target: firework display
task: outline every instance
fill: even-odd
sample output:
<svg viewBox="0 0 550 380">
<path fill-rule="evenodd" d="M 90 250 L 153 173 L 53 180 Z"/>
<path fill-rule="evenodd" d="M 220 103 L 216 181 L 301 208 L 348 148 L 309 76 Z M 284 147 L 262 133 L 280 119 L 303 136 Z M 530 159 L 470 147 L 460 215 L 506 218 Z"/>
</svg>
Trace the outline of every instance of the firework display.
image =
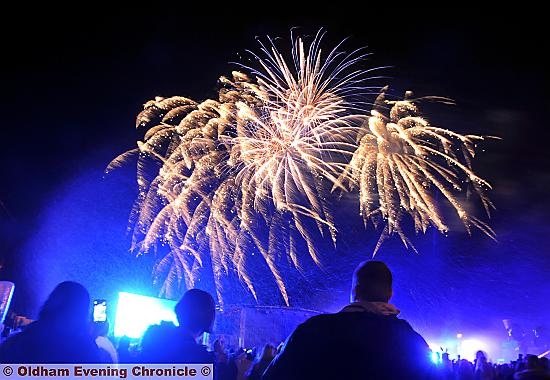
<svg viewBox="0 0 550 380">
<path fill-rule="evenodd" d="M 460 195 L 472 188 L 488 212 L 492 206 L 484 191 L 491 186 L 471 169 L 475 143 L 485 137 L 460 134 L 431 125 L 419 112 L 416 100 L 408 92 L 403 100 L 386 100 L 387 88 L 380 89 L 372 85 L 374 69 L 364 68 L 367 55 L 361 49 L 346 53 L 341 44 L 326 53 L 321 49 L 324 34 L 321 30 L 310 43 L 293 35 L 290 53 L 281 52 L 272 40 L 262 43 L 259 55 L 251 53 L 251 65 L 243 65 L 229 77 L 221 77 L 218 98 L 199 102 L 183 97 L 157 98 L 147 103 L 137 118 L 137 128 L 147 128 L 143 141 L 139 141 L 136 148 L 122 154 L 111 162 L 107 171 L 115 169 L 137 155 L 138 196 L 131 213 L 132 249 L 140 253 L 155 252 L 162 254 L 153 270 L 163 296 L 174 297 L 184 288 L 194 287 L 202 267 L 211 268 L 219 302 L 223 299 L 222 277 L 234 271 L 256 299 L 255 280 L 249 272 L 250 255 L 259 254 L 269 269 L 286 305 L 290 301 L 280 263 L 284 262 L 299 270 L 306 259 L 321 266 L 317 243 L 318 239 L 337 240 L 338 227 L 333 214 L 340 192 L 351 192 L 359 197 L 360 212 L 364 222 L 382 230 L 375 252 L 387 237 L 397 234 L 406 246 L 412 246 L 403 229 L 403 224 L 412 222 L 416 232 L 424 232 L 431 225 L 444 233 L 449 229 L 445 216 L 439 209 L 436 194 L 450 205 L 469 233 L 473 226 L 494 238 L 491 228 L 464 208 Z M 300 251 L 298 242 L 308 248 Z"/>
</svg>

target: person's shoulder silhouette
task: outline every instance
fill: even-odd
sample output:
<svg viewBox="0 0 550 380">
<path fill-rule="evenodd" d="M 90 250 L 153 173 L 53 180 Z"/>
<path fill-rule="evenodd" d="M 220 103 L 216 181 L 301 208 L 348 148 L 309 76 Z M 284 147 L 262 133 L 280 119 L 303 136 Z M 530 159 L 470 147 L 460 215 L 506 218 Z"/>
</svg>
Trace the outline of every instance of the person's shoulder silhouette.
<svg viewBox="0 0 550 380">
<path fill-rule="evenodd" d="M 405 321 L 397 317 L 400 311 L 388 301 L 392 295 L 392 275 L 385 263 L 378 261 L 367 261 L 360 264 L 353 274 L 351 294 L 351 303 L 337 313 L 314 316 L 296 328 L 286 341 L 281 351 L 270 364 L 262 378 L 271 380 L 276 379 L 326 379 L 335 378 L 358 379 L 423 379 L 433 375 L 433 367 L 430 361 L 429 347 L 424 339 Z"/>
<path fill-rule="evenodd" d="M 197 343 L 196 339 L 205 332 L 211 332 L 215 316 L 215 304 L 211 294 L 198 289 L 191 289 L 186 292 L 174 308 L 179 325 L 175 327 L 174 323 L 164 322 L 158 325 L 153 325 L 148 328 L 141 340 L 141 362 L 146 363 L 214 363 L 214 354 L 208 351 L 204 346 Z"/>
<path fill-rule="evenodd" d="M 99 350 L 88 330 L 90 300 L 89 293 L 83 285 L 70 281 L 61 283 L 52 291 L 40 310 L 38 320 L 29 325 L 24 331 L 6 340 L 0 347 L 0 362 L 5 363 L 96 363 L 101 362 Z"/>
</svg>

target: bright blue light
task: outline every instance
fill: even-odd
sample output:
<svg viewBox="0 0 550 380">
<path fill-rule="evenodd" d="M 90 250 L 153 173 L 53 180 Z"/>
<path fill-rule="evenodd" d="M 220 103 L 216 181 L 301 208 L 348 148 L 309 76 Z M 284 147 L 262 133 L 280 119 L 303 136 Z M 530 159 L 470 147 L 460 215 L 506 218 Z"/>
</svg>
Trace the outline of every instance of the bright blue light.
<svg viewBox="0 0 550 380">
<path fill-rule="evenodd" d="M 150 324 L 158 324 L 162 321 L 168 321 L 173 322 L 176 326 L 178 324 L 174 310 L 177 301 L 163 299 L 124 292 L 120 292 L 118 300 L 115 319 L 114 334 L 117 337 L 126 336 L 137 339 L 141 337 Z"/>
<path fill-rule="evenodd" d="M 14 291 L 15 285 L 14 283 L 7 281 L 0 281 L 0 323 L 3 323 L 8 311 Z"/>
<path fill-rule="evenodd" d="M 431 358 L 432 362 L 436 363 L 437 364 L 441 362 L 441 358 L 439 352 L 432 352 L 431 354 Z"/>
</svg>

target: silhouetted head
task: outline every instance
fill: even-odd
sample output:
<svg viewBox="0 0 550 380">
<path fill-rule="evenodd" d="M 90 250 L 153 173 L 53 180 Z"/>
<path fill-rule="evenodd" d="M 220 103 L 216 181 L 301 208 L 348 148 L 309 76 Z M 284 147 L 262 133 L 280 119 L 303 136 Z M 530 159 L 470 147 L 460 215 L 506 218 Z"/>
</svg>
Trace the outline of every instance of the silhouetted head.
<svg viewBox="0 0 550 380">
<path fill-rule="evenodd" d="M 388 302 L 392 295 L 392 273 L 384 262 L 371 260 L 360 263 L 354 272 L 352 280 L 351 299 L 353 301 L 382 302 Z"/>
<path fill-rule="evenodd" d="M 478 365 L 486 363 L 488 359 L 487 360 L 487 355 L 484 351 L 480 350 L 479 349 L 476 353 L 476 364 Z"/>
<path fill-rule="evenodd" d="M 211 332 L 215 317 L 215 303 L 213 298 L 208 292 L 198 289 L 192 289 L 187 291 L 176 305 L 175 307 L 175 311 L 179 324 L 188 331 L 194 334 L 200 334 L 204 332 Z"/>
<path fill-rule="evenodd" d="M 539 368 L 539 360 L 538 356 L 530 354 L 528 354 L 526 359 L 526 368 L 529 369 L 535 369 Z"/>
<path fill-rule="evenodd" d="M 89 294 L 84 286 L 78 283 L 70 281 L 66 281 L 57 285 L 55 289 L 52 291 L 43 305 L 39 314 L 39 320 L 51 323 L 62 323 L 67 327 L 85 327 L 88 321 L 89 316 L 90 298 Z"/>
</svg>

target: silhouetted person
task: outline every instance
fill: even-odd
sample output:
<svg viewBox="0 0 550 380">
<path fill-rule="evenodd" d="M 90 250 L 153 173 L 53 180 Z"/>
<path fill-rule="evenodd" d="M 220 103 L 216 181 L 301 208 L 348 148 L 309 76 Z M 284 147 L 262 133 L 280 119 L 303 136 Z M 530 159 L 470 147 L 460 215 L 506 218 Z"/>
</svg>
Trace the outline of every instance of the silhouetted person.
<svg viewBox="0 0 550 380">
<path fill-rule="evenodd" d="M 247 380 L 260 380 L 262 375 L 273 359 L 277 353 L 277 349 L 274 345 L 270 344 L 266 344 L 261 351 L 256 357 L 247 375 Z"/>
<path fill-rule="evenodd" d="M 450 359 L 448 352 L 444 352 L 441 356 L 442 360 L 441 359 L 441 364 L 439 367 L 439 376 L 441 380 L 455 380 L 455 375 L 453 371 L 453 363 Z"/>
<path fill-rule="evenodd" d="M 0 363 L 102 363 L 99 350 L 88 330 L 90 298 L 87 290 L 79 283 L 68 281 L 59 284 L 52 292 L 41 308 L 38 320 L 30 324 L 21 332 L 11 337 L 0 346 Z"/>
<path fill-rule="evenodd" d="M 129 337 L 128 336 L 124 336 L 119 339 L 119 340 L 117 348 L 117 354 L 119 363 L 128 364 L 134 363 L 135 361 L 130 352 L 130 344 L 131 342 Z"/>
<path fill-rule="evenodd" d="M 475 370 L 474 366 L 471 362 L 466 359 L 460 359 L 459 362 L 457 373 L 457 379 L 460 380 L 474 380 L 474 374 Z"/>
<path fill-rule="evenodd" d="M 366 261 L 359 265 L 353 275 L 351 294 L 352 303 L 345 307 L 339 313 L 314 316 L 298 326 L 288 338 L 282 350 L 271 363 L 262 378 L 270 380 L 279 379 L 422 379 L 433 377 L 433 368 L 430 358 L 430 350 L 425 340 L 404 320 L 397 318 L 399 311 L 388 302 L 392 295 L 392 274 L 386 265 L 379 261 Z"/>
<path fill-rule="evenodd" d="M 483 351 L 479 350 L 476 353 L 474 376 L 474 380 L 491 380 L 495 379 L 495 375 L 494 370 L 492 366 L 487 359 L 487 355 Z"/>
<path fill-rule="evenodd" d="M 186 292 L 175 307 L 175 312 L 179 325 L 175 326 L 171 323 L 150 326 L 143 336 L 141 344 L 141 362 L 146 363 L 214 363 L 215 359 L 212 352 L 207 351 L 206 347 L 197 343 L 197 338 L 206 332 L 211 332 L 215 317 L 215 304 L 211 295 L 203 290 L 191 289 Z"/>
<path fill-rule="evenodd" d="M 526 360 L 525 369 L 519 371 L 514 374 L 514 379 L 521 380 L 550 380 L 550 374 L 544 366 L 544 365 L 536 355 L 527 355 Z"/>
</svg>

